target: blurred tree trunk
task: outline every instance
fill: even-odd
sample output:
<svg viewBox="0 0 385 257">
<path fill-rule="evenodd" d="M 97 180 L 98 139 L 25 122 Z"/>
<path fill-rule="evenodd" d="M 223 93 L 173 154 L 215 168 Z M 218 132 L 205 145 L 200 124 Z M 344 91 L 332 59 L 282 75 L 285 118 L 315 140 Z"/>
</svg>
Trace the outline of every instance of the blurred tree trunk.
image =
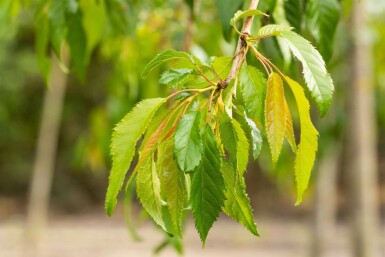
<svg viewBox="0 0 385 257">
<path fill-rule="evenodd" d="M 372 50 L 368 36 L 368 20 L 367 1 L 363 0 L 354 0 L 350 24 L 350 29 L 352 37 L 351 54 L 351 66 L 350 81 L 348 91 L 348 114 L 349 122 L 347 128 L 347 141 L 348 151 L 346 163 L 348 169 L 346 173 L 349 177 L 351 186 L 352 213 L 353 211 L 352 224 L 352 244 L 355 257 L 375 257 L 379 256 L 377 240 L 378 240 L 379 213 L 378 206 L 377 160 L 376 141 L 376 125 L 373 78 L 372 55 Z"/>
<path fill-rule="evenodd" d="M 31 182 L 30 189 L 27 218 L 26 235 L 27 243 L 31 245 L 36 245 L 39 241 L 42 232 L 46 225 L 53 176 L 54 172 L 60 126 L 66 87 L 67 78 L 67 74 L 60 69 L 58 60 L 54 54 L 51 55 L 51 69 L 49 81 L 49 87 L 45 93 L 39 130 L 35 160 Z M 64 64 L 67 65 L 67 54 L 64 52 L 63 56 Z"/>
<path fill-rule="evenodd" d="M 333 144 L 324 155 L 320 161 L 317 173 L 314 204 L 312 235 L 313 235 L 312 242 L 312 252 L 311 256 L 316 257 L 322 257 L 327 256 L 328 251 L 333 240 L 333 238 L 336 220 L 336 200 L 338 192 L 337 191 L 337 177 L 339 165 L 340 151 L 340 145 Z"/>
</svg>

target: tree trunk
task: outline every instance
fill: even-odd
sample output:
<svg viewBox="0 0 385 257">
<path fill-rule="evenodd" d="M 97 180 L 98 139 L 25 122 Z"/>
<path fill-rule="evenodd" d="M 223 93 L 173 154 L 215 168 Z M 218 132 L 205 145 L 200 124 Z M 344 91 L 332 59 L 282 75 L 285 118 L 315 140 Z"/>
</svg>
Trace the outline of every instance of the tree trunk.
<svg viewBox="0 0 385 257">
<path fill-rule="evenodd" d="M 347 163 L 348 167 L 347 174 L 350 179 L 351 186 L 352 214 L 352 244 L 355 257 L 379 257 L 378 240 L 379 212 L 378 207 L 378 190 L 376 138 L 376 127 L 374 94 L 372 60 L 372 51 L 369 40 L 364 32 L 368 30 L 368 22 L 367 1 L 363 0 L 354 0 L 350 26 L 352 38 L 352 47 L 350 52 L 352 55 L 350 81 L 350 88 L 348 88 L 348 102 L 349 106 L 348 111 L 349 123 L 347 128 L 348 158 Z"/>
<path fill-rule="evenodd" d="M 37 246 L 42 232 L 46 225 L 51 190 L 57 150 L 58 139 L 59 133 L 67 79 L 67 75 L 60 69 L 58 59 L 52 53 L 51 62 L 51 69 L 49 81 L 49 87 L 45 93 L 41 119 L 34 165 L 30 188 L 29 200 L 27 213 L 26 238 L 29 245 Z M 63 53 L 63 58 L 66 65 L 67 53 Z"/>
<path fill-rule="evenodd" d="M 311 256 L 316 257 L 321 257 L 328 256 L 328 251 L 333 240 L 335 224 L 336 213 L 337 183 L 337 176 L 339 167 L 340 149 L 339 145 L 334 144 L 325 154 L 321 160 L 317 172 L 317 177 L 316 181 L 314 205 L 313 218 L 313 231 L 312 252 Z"/>
</svg>

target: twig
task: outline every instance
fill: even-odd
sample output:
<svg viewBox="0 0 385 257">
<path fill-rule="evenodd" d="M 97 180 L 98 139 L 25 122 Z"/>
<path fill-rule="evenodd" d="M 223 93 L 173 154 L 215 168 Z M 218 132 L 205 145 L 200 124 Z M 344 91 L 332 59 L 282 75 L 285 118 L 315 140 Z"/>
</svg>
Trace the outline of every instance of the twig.
<svg viewBox="0 0 385 257">
<path fill-rule="evenodd" d="M 237 47 L 235 51 L 235 57 L 229 74 L 221 86 L 223 88 L 227 87 L 230 83 L 231 80 L 235 78 L 238 69 L 239 69 L 243 62 L 245 58 L 247 52 L 244 50 L 248 47 L 245 41 L 245 36 L 247 36 L 251 34 L 251 27 L 253 22 L 254 16 L 249 16 L 251 17 L 246 17 L 244 20 L 243 26 L 241 31 L 242 35 L 239 37 Z M 260 0 L 250 0 L 250 3 L 248 8 L 249 10 L 253 10 L 257 8 L 259 1 Z"/>
</svg>

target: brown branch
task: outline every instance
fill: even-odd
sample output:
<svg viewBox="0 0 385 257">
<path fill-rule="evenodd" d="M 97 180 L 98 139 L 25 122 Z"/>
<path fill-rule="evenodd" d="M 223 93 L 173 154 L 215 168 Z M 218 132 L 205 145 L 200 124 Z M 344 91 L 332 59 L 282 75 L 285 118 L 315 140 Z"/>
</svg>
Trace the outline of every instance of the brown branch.
<svg viewBox="0 0 385 257">
<path fill-rule="evenodd" d="M 245 41 L 245 36 L 247 36 L 251 34 L 251 27 L 253 22 L 254 16 L 249 16 L 251 17 L 246 17 L 244 20 L 243 26 L 241 31 L 242 35 L 239 37 L 237 47 L 235 51 L 235 55 L 232 66 L 230 72 L 228 76 L 223 83 L 222 82 L 221 88 L 223 88 L 227 87 L 231 80 L 235 78 L 237 73 L 245 58 L 247 51 L 246 52 L 247 46 L 247 45 Z M 253 10 L 257 8 L 259 1 L 260 0 L 250 0 L 250 3 L 248 8 L 249 10 Z"/>
</svg>

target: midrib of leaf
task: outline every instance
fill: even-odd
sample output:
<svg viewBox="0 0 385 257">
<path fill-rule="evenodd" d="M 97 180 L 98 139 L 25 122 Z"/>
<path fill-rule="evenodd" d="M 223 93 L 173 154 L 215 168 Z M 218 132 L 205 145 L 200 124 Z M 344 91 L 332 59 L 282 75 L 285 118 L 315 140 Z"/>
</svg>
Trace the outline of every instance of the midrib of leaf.
<svg viewBox="0 0 385 257">
<path fill-rule="evenodd" d="M 273 165 L 275 165 L 277 161 L 281 151 L 284 138 L 285 125 L 284 100 L 283 83 L 281 77 L 277 73 L 273 73 L 269 75 L 267 91 L 265 107 L 265 123 L 267 136 L 271 151 L 272 157 Z"/>
<path fill-rule="evenodd" d="M 206 124 L 202 131 L 203 153 L 201 162 L 194 172 L 191 189 L 192 196 L 191 201 L 195 226 L 204 245 L 209 231 L 213 223 L 217 218 L 224 201 L 224 192 L 225 186 L 220 168 L 221 166 L 221 156 L 216 144 L 215 136 L 209 126 Z"/>
</svg>

